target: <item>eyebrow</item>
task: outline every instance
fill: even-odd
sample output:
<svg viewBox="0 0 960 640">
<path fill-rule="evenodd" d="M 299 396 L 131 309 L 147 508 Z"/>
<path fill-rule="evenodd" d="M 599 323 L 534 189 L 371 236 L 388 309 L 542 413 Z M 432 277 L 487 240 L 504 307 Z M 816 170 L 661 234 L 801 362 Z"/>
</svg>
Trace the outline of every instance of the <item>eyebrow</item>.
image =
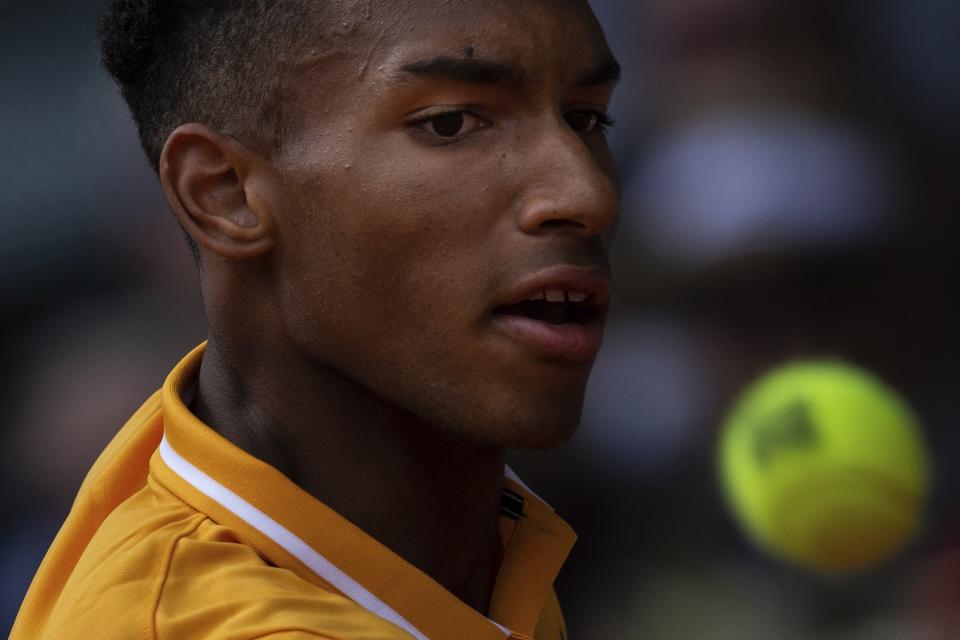
<svg viewBox="0 0 960 640">
<path fill-rule="evenodd" d="M 486 85 L 518 85 L 523 83 L 526 78 L 525 72 L 519 67 L 513 64 L 489 60 L 443 56 L 411 63 L 402 66 L 395 76 L 399 81 L 414 77 Z M 583 73 L 574 84 L 578 86 L 598 86 L 618 83 L 621 76 L 621 66 L 613 56 L 608 54 L 601 62 Z"/>
<path fill-rule="evenodd" d="M 411 76 L 421 78 L 438 79 L 475 84 L 496 85 L 514 85 L 521 84 L 526 76 L 519 67 L 511 64 L 488 60 L 477 59 L 457 58 L 446 56 L 440 56 L 432 59 L 420 61 L 408 64 L 402 67 L 397 75 L 398 79 L 405 79 Z"/>
<path fill-rule="evenodd" d="M 617 60 L 609 53 L 599 64 L 587 70 L 576 82 L 576 86 L 598 86 L 610 84 L 615 85 L 621 80 L 621 67 Z"/>
</svg>

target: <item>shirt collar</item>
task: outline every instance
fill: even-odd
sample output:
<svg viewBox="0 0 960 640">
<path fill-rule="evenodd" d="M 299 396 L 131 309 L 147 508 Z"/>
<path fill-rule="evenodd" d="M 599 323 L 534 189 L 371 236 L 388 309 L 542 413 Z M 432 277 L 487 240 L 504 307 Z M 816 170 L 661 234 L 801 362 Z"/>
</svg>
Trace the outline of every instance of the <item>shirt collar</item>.
<svg viewBox="0 0 960 640">
<path fill-rule="evenodd" d="M 184 392 L 195 383 L 205 345 L 200 345 L 173 369 L 161 391 L 165 434 L 158 453 L 150 463 L 154 475 L 179 497 L 218 522 L 233 527 L 271 563 L 290 570 L 322 588 L 338 591 L 369 611 L 397 625 L 417 639 L 458 637 L 467 640 L 502 640 L 514 632 L 532 637 L 552 585 L 577 536 L 569 527 L 507 467 L 501 528 L 505 552 L 492 595 L 489 618 L 476 611 L 425 574 L 292 482 L 278 470 L 241 450 L 200 421 L 183 402 Z"/>
</svg>

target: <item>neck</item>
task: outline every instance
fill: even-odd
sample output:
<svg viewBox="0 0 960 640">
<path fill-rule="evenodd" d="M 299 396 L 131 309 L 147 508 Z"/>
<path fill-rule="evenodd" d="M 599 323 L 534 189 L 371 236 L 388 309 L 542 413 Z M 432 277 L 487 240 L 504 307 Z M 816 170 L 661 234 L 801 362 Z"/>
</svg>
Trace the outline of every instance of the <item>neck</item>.
<svg viewBox="0 0 960 640">
<path fill-rule="evenodd" d="M 425 573 L 475 609 L 486 615 L 499 561 L 498 523 L 505 449 L 465 441 L 392 405 L 345 377 L 292 353 L 259 357 L 247 349 L 222 350 L 212 339 L 208 344 L 201 367 L 195 410 L 200 419 L 244 450 L 279 469 L 295 483 Z"/>
</svg>

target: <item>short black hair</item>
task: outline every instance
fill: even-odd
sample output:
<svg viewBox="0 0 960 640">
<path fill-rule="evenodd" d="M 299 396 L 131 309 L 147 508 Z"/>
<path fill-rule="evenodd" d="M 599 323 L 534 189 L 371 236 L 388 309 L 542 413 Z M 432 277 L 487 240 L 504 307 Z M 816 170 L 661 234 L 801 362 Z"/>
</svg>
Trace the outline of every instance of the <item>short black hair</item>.
<svg viewBox="0 0 960 640">
<path fill-rule="evenodd" d="M 119 85 L 138 128 L 141 144 L 154 170 L 158 170 L 160 156 L 167 138 L 178 125 L 195 121 L 250 144 L 265 148 L 277 148 L 283 132 L 284 77 L 282 65 L 296 55 L 308 37 L 316 37 L 316 24 L 308 20 L 318 11 L 321 0 L 109 0 L 99 31 L 103 64 Z"/>
<path fill-rule="evenodd" d="M 196 121 L 258 148 L 279 149 L 287 121 L 284 106 L 286 97 L 284 64 L 299 57 L 300 50 L 317 37 L 316 23 L 310 21 L 319 11 L 322 0 L 109 0 L 99 28 L 102 62 L 119 86 L 138 128 L 140 142 L 154 171 L 159 173 L 160 157 L 168 136 L 180 125 Z M 180 225 L 198 268 L 202 271 L 199 247 Z"/>
</svg>

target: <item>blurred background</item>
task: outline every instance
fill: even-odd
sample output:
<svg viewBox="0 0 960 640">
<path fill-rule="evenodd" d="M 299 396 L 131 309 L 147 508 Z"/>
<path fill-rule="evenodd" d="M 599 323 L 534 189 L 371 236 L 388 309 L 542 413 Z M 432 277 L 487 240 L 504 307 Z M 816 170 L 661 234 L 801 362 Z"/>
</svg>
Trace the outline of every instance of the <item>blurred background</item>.
<svg viewBox="0 0 960 640">
<path fill-rule="evenodd" d="M 562 449 L 548 453 L 515 452 L 511 464 L 579 531 L 579 541 L 557 584 L 572 638 L 679 640 L 862 639 L 942 640 L 960 637 L 960 474 L 956 398 L 960 388 L 957 290 L 960 186 L 955 158 L 960 142 L 960 13 L 955 0 L 593 0 L 593 5 L 626 72 L 613 109 L 618 122 L 610 137 L 624 180 L 623 214 L 615 256 L 617 284 L 614 311 L 578 435 Z M 100 1 L 3 2 L 0 26 L 0 235 L 2 467 L 5 491 L 0 497 L 0 631 L 9 628 L 32 576 L 88 467 L 110 437 L 187 351 L 205 336 L 192 260 L 138 145 L 127 110 L 99 64 L 94 34 Z M 733 398 L 754 378 L 786 359 L 835 355 L 872 370 L 906 397 L 920 416 L 935 463 L 935 485 L 922 534 L 904 553 L 872 572 L 849 579 L 820 579 L 763 556 L 746 542 L 724 507 L 714 464 L 717 431 Z"/>
</svg>

